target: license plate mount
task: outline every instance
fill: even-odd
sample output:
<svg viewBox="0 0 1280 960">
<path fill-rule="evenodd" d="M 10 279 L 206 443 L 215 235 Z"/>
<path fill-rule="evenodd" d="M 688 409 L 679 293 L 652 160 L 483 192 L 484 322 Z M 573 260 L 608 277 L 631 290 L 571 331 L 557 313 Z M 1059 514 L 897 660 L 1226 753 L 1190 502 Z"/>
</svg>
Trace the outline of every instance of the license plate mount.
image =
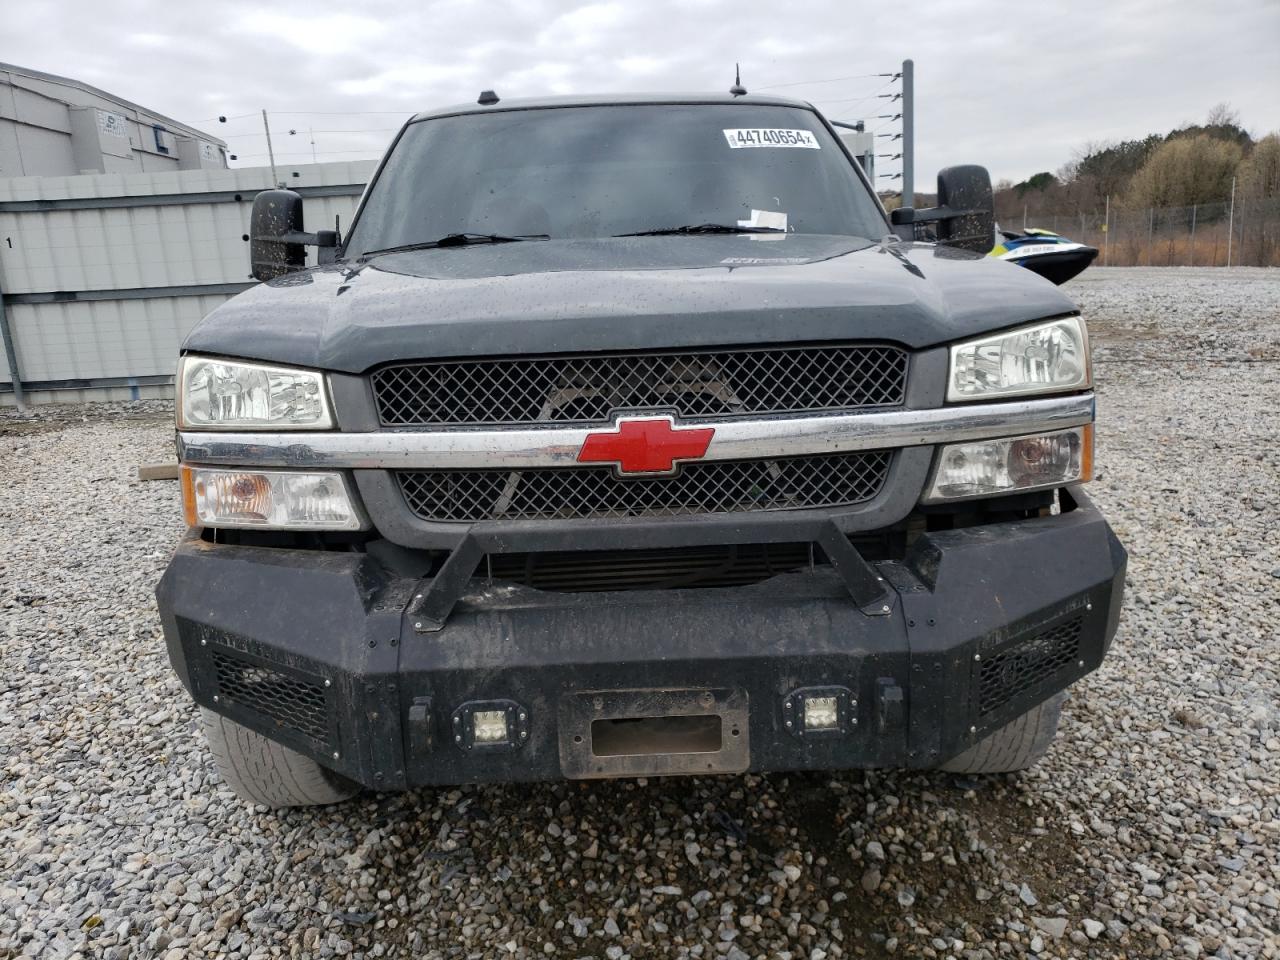
<svg viewBox="0 0 1280 960">
<path fill-rule="evenodd" d="M 583 692 L 562 697 L 559 707 L 559 749 L 562 774 L 569 779 L 737 773 L 746 771 L 750 765 L 748 696 L 745 690 L 722 688 L 718 689 L 650 689 Z"/>
</svg>

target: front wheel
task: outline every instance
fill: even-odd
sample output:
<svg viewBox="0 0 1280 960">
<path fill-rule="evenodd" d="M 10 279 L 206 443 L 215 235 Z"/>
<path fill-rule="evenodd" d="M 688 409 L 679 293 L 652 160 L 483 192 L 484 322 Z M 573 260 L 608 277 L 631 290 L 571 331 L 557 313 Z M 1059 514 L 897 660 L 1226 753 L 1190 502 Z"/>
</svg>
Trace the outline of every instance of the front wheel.
<svg viewBox="0 0 1280 960">
<path fill-rule="evenodd" d="M 207 709 L 201 708 L 202 725 L 217 768 L 223 779 L 239 797 L 249 802 L 276 809 L 336 803 L 354 797 L 359 787 L 303 755 Z"/>
<path fill-rule="evenodd" d="M 988 735 L 972 747 L 941 765 L 940 770 L 970 774 L 1012 772 L 1027 769 L 1040 760 L 1047 751 L 1056 734 L 1063 705 L 1068 693 L 1064 690 Z"/>
</svg>

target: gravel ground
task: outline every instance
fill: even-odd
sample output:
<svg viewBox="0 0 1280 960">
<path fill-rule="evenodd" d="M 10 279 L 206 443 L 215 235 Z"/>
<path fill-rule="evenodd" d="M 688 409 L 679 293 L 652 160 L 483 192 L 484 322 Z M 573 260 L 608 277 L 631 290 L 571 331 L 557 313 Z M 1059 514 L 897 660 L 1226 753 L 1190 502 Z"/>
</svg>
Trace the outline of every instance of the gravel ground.
<svg viewBox="0 0 1280 960">
<path fill-rule="evenodd" d="M 1275 411 L 1280 400 L 1280 270 L 1090 270 L 1070 287 L 1092 321 L 1100 396 L 1097 497 L 1131 552 L 1124 622 L 1107 663 L 1073 689 L 1058 742 L 1041 766 L 1024 775 L 972 779 L 888 772 L 489 787 L 362 798 L 335 808 L 270 815 L 235 800 L 212 769 L 190 704 L 166 663 L 151 592 L 179 533 L 176 485 L 135 481 L 134 465 L 171 456 L 169 412 L 162 403 L 43 409 L 36 420 L 0 420 L 0 956 L 164 957 L 211 956 L 628 957 L 827 958 L 844 957 L 1280 957 L 1280 666 L 1274 625 L 1280 617 L 1279 457 Z"/>
</svg>

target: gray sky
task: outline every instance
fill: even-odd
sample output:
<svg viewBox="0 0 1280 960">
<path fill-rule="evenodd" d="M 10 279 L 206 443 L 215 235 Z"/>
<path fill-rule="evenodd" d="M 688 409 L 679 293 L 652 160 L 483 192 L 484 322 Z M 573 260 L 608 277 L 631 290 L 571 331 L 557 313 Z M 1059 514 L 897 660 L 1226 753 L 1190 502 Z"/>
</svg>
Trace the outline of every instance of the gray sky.
<svg viewBox="0 0 1280 960">
<path fill-rule="evenodd" d="M 872 77 L 781 87 L 777 85 L 896 71 L 904 56 L 916 61 L 918 189 L 930 191 L 936 169 L 959 161 L 983 163 L 997 180 L 1056 169 L 1085 142 L 1135 137 L 1202 120 L 1212 105 L 1227 100 L 1256 135 L 1280 128 L 1280 7 L 1276 0 L 1029 0 L 939 0 L 909 4 L 819 0 L 638 0 L 580 3 L 569 0 L 445 0 L 439 3 L 378 0 L 344 4 L 125 0 L 32 0 L 5 4 L 0 60 L 78 78 L 225 138 L 244 166 L 267 163 L 258 109 L 270 110 L 277 152 L 293 163 L 310 160 L 309 127 L 321 160 L 376 157 L 400 122 L 415 110 L 473 99 L 486 86 L 505 97 L 611 91 L 726 90 L 736 61 L 741 61 L 745 87 L 813 100 L 832 118 L 865 119 L 890 134 L 901 128 L 875 115 L 897 113 L 896 105 L 872 95 L 900 87 Z M 885 139 L 883 153 L 897 153 L 897 143 Z M 881 160 L 881 172 L 897 171 L 898 164 Z"/>
</svg>

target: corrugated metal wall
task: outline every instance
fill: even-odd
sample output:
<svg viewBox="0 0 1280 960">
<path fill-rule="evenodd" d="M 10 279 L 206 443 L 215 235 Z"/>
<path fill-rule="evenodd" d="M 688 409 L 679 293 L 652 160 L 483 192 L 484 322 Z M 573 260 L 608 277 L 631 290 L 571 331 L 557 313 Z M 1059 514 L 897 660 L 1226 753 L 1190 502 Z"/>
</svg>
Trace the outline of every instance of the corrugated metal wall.
<svg viewBox="0 0 1280 960">
<path fill-rule="evenodd" d="M 0 291 L 30 403 L 170 396 L 178 348 L 189 329 L 208 312 L 250 283 L 246 235 L 253 195 L 272 186 L 269 168 L 88 176 L 0 179 Z M 368 161 L 279 167 L 282 180 L 303 195 L 307 231 L 333 227 L 336 215 L 346 227 L 375 164 Z M 0 405 L 13 403 L 11 374 L 0 350 Z"/>
</svg>

